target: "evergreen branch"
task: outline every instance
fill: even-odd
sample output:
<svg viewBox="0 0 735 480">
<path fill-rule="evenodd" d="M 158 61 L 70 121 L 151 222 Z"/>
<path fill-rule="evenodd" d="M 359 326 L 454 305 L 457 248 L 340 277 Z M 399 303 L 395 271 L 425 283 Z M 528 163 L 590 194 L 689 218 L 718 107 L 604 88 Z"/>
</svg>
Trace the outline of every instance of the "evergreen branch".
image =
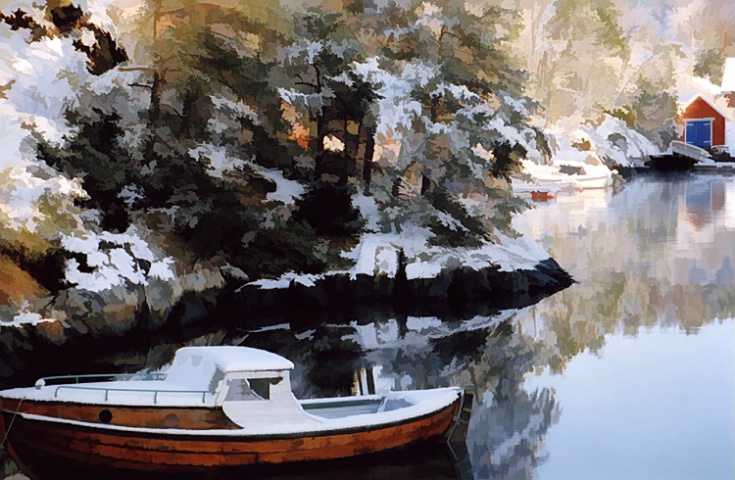
<svg viewBox="0 0 735 480">
<path fill-rule="evenodd" d="M 155 69 L 152 67 L 118 67 L 118 70 L 121 71 L 127 72 L 128 71 L 138 71 L 151 72 L 155 72 Z"/>
<path fill-rule="evenodd" d="M 310 87 L 318 91 L 319 87 L 319 85 L 305 81 L 301 75 L 302 74 L 297 74 L 293 76 L 299 79 L 300 80 L 294 83 L 297 85 L 301 85 Z"/>
<path fill-rule="evenodd" d="M 317 87 L 315 84 L 313 84 L 308 82 L 304 82 L 300 81 L 299 82 L 295 82 L 295 85 L 301 85 L 310 87 L 315 89 L 316 91 Z"/>
<path fill-rule="evenodd" d="M 185 118 L 185 116 L 177 110 L 170 104 L 162 104 L 162 106 L 164 106 L 168 109 L 169 109 L 180 118 Z"/>
</svg>

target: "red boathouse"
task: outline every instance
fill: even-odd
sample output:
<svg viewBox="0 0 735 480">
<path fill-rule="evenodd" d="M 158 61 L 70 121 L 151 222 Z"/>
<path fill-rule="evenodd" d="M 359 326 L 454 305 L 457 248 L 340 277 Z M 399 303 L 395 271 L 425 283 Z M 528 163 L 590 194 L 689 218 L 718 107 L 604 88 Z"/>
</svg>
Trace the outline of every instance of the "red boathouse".
<svg viewBox="0 0 735 480">
<path fill-rule="evenodd" d="M 719 109 L 701 96 L 696 96 L 683 107 L 683 112 L 680 117 L 680 123 L 684 128 L 683 134 L 680 138 L 681 141 L 703 148 L 707 148 L 725 144 L 725 135 L 726 117 Z"/>
</svg>

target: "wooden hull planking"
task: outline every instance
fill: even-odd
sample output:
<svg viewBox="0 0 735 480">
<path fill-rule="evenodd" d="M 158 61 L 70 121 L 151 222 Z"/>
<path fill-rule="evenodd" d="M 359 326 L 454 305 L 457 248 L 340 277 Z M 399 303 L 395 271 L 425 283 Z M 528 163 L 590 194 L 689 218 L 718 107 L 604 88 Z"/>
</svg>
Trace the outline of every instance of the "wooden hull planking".
<svg viewBox="0 0 735 480">
<path fill-rule="evenodd" d="M 0 420 L 2 431 L 13 421 L 13 425 L 7 440 L 8 451 L 21 468 L 34 476 L 61 469 L 85 470 L 153 472 L 170 474 L 198 472 L 247 466 L 272 465 L 341 459 L 399 449 L 416 443 L 441 439 L 451 428 L 460 407 L 460 398 L 444 409 L 420 418 L 372 429 L 319 432 L 310 436 L 280 435 L 243 437 L 207 435 L 206 431 L 195 435 L 115 430 L 31 419 L 18 415 L 13 419 L 13 410 L 5 409 Z"/>
<path fill-rule="evenodd" d="M 72 420 L 94 424 L 100 422 L 100 416 L 103 411 L 109 412 L 111 418 L 108 424 L 128 427 L 151 428 L 171 428 L 200 430 L 213 429 L 237 429 L 241 428 L 225 415 L 221 408 L 205 407 L 150 407 L 103 405 L 93 405 L 77 403 L 61 402 L 32 401 L 26 400 L 19 404 L 19 400 L 11 399 L 3 399 L 1 409 L 7 412 L 16 412 L 32 414 L 54 418 Z"/>
</svg>

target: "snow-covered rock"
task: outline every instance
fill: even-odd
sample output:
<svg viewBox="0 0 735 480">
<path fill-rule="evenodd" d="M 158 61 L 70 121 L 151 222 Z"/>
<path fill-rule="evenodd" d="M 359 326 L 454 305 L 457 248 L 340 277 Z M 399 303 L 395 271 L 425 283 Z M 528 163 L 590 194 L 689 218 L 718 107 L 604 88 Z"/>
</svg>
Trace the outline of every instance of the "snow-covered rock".
<svg viewBox="0 0 735 480">
<path fill-rule="evenodd" d="M 596 155 L 608 166 L 612 168 L 633 166 L 635 163 L 639 163 L 651 155 L 659 154 L 660 150 L 655 144 L 642 135 L 631 128 L 622 120 L 606 114 L 602 122 L 598 124 L 590 122 L 575 124 L 568 122 L 561 122 L 546 129 L 552 149 L 552 160 L 555 164 L 566 163 L 584 163 L 590 153 Z"/>
</svg>

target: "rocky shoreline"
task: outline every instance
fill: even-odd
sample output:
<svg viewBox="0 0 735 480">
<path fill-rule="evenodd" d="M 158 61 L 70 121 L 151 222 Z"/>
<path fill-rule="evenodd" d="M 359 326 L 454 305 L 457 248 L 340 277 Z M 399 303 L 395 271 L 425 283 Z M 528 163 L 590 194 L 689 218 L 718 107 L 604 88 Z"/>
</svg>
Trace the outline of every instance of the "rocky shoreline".
<svg viewBox="0 0 735 480">
<path fill-rule="evenodd" d="M 121 286 L 98 293 L 72 288 L 62 291 L 39 308 L 40 314 L 55 321 L 1 326 L 0 338 L 0 378 L 18 380 L 14 374 L 20 369 L 35 374 L 28 368 L 39 349 L 57 349 L 82 355 L 120 343 L 141 342 L 145 337 L 162 335 L 184 341 L 192 334 L 208 328 L 223 327 L 255 329 L 288 321 L 296 329 L 321 322 L 350 321 L 356 317 L 387 318 L 403 315 L 434 316 L 444 319 L 466 319 L 481 315 L 491 315 L 503 309 L 525 307 L 571 285 L 575 280 L 550 257 L 531 270 L 502 271 L 493 266 L 478 270 L 463 267 L 442 271 L 437 277 L 408 279 L 400 270 L 396 277 L 340 274 L 331 274 L 307 283 L 292 279 L 287 288 L 262 288 L 251 283 L 243 286 L 241 280 L 228 276 L 226 268 L 199 264 L 195 270 L 169 283 Z"/>
<path fill-rule="evenodd" d="M 497 309 L 518 308 L 532 304 L 544 297 L 570 286 L 575 280 L 550 257 L 530 270 L 501 271 L 495 266 L 478 269 L 462 267 L 442 270 L 436 277 L 407 279 L 400 271 L 394 278 L 384 275 L 373 276 L 358 274 L 353 277 L 348 274 L 339 273 L 312 280 L 306 284 L 297 279 L 291 280 L 287 288 L 274 288 L 266 289 L 252 283 L 239 288 L 233 299 L 245 311 L 278 311 L 307 309 L 312 311 L 329 310 L 349 311 L 361 307 L 373 305 L 389 305 L 409 314 L 434 314 L 439 316 L 448 309 L 463 310 L 463 306 L 481 304 Z"/>
</svg>

